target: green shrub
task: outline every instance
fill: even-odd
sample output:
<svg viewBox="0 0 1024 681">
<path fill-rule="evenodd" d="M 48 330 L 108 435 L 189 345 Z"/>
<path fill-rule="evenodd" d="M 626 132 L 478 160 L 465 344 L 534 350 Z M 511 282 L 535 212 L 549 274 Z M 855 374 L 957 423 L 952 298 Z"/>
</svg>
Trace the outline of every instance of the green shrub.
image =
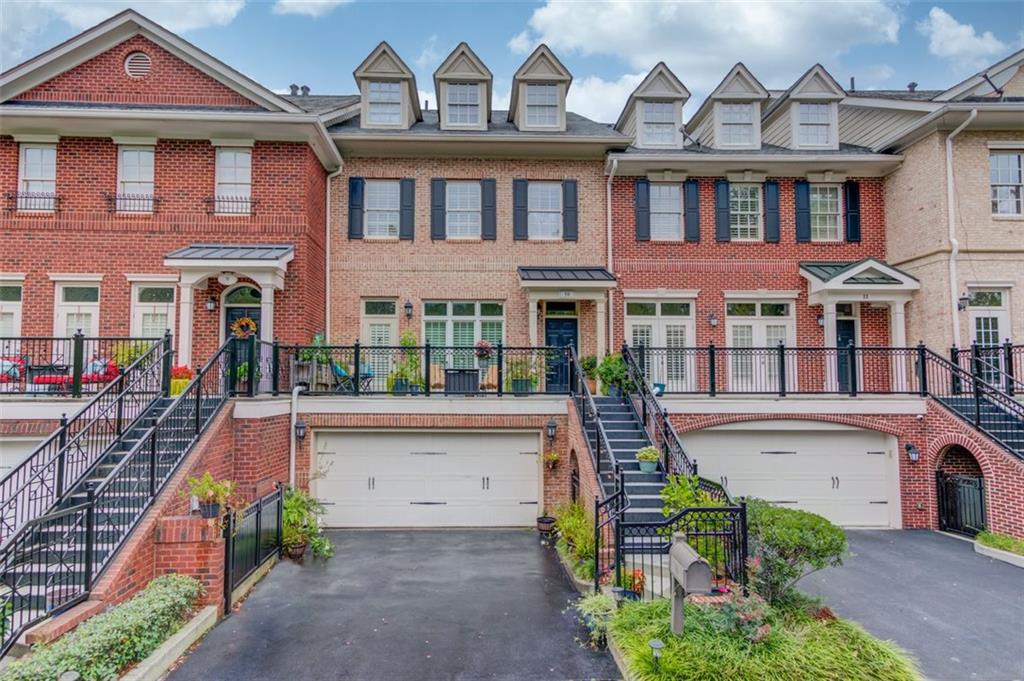
<svg viewBox="0 0 1024 681">
<path fill-rule="evenodd" d="M 556 519 L 555 528 L 559 534 L 558 545 L 564 552 L 569 554 L 573 560 L 574 564 L 589 560 L 594 561 L 596 554 L 594 524 L 580 503 L 565 503 L 554 509 L 553 514 Z"/>
<path fill-rule="evenodd" d="M 847 546 L 846 533 L 823 517 L 809 512 L 778 507 L 761 500 L 750 499 L 747 506 L 749 544 L 751 557 L 748 563 L 749 580 L 754 590 L 772 604 L 783 604 L 791 595 L 795 584 L 805 576 L 819 570 L 840 565 Z"/>
<path fill-rule="evenodd" d="M 608 389 L 611 385 L 617 387 L 622 393 L 627 394 L 631 391 L 632 383 L 629 377 L 627 367 L 625 361 L 620 354 L 616 353 L 605 356 L 597 367 L 597 374 L 601 382 L 601 390 L 602 394 L 608 394 Z"/>
<path fill-rule="evenodd" d="M 710 493 L 700 488 L 698 476 L 670 475 L 660 493 L 663 504 L 662 512 L 665 517 L 672 517 L 684 509 L 695 507 L 711 507 L 722 506 L 724 503 L 712 497 Z"/>
<path fill-rule="evenodd" d="M 144 659 L 180 628 L 194 608 L 203 591 L 202 585 L 195 579 L 180 575 L 166 575 L 153 580 L 144 590 L 128 601 L 90 618 L 69 633 L 51 643 L 36 646 L 29 657 L 12 663 L 0 676 L 3 681 L 35 681 L 56 679 L 65 672 L 76 670 L 84 681 L 106 681 L 115 677 L 126 667 Z"/>
<path fill-rule="evenodd" d="M 587 355 L 580 358 L 580 366 L 584 374 L 587 378 L 592 380 L 597 378 L 597 358 L 593 355 Z"/>
<path fill-rule="evenodd" d="M 285 491 L 282 519 L 282 543 L 285 548 L 302 546 L 308 544 L 314 556 L 318 558 L 331 558 L 335 550 L 333 544 L 323 533 L 323 529 L 320 524 L 320 517 L 326 512 L 323 504 L 317 499 L 306 492 L 293 486 L 288 486 Z"/>
<path fill-rule="evenodd" d="M 606 646 L 607 636 L 612 616 L 616 610 L 614 598 L 610 594 L 598 592 L 586 595 L 577 600 L 572 607 L 578 613 L 578 617 L 589 632 L 588 646 L 595 649 L 602 649 Z"/>
<path fill-rule="evenodd" d="M 1024 540 L 1019 539 L 1011 536 L 992 532 L 986 530 L 977 535 L 976 540 L 982 545 L 1020 555 L 1024 555 Z"/>
<path fill-rule="evenodd" d="M 122 341 L 115 344 L 112 351 L 114 360 L 117 366 L 123 369 L 127 367 L 146 353 L 152 346 L 153 341 Z"/>
</svg>

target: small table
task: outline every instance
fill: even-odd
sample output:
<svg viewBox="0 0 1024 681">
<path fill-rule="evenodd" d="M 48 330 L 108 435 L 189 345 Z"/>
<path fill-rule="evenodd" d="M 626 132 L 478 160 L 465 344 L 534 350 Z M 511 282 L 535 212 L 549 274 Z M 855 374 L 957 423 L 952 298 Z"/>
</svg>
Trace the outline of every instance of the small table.
<svg viewBox="0 0 1024 681">
<path fill-rule="evenodd" d="M 480 390 L 480 373 L 478 369 L 457 369 L 447 368 L 445 371 L 445 394 L 477 394 Z"/>
</svg>

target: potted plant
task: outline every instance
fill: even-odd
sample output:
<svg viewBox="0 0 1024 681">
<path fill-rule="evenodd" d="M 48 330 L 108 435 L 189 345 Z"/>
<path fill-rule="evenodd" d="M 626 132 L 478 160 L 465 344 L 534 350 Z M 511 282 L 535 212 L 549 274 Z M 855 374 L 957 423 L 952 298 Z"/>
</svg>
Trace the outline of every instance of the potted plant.
<svg viewBox="0 0 1024 681">
<path fill-rule="evenodd" d="M 533 392 L 537 382 L 537 374 L 530 359 L 518 359 L 514 360 L 510 360 L 506 363 L 505 376 L 505 387 L 506 391 L 516 394 L 528 394 Z"/>
<path fill-rule="evenodd" d="M 416 334 L 412 329 L 407 329 L 400 338 L 399 343 L 401 350 L 402 359 L 399 367 L 402 371 L 402 377 L 407 381 L 406 393 L 418 394 L 422 388 L 423 382 L 423 376 L 420 351 Z"/>
<path fill-rule="evenodd" d="M 170 391 L 171 396 L 175 396 L 182 393 L 194 377 L 194 373 L 192 369 L 186 366 L 177 366 L 172 368 L 171 372 Z"/>
<path fill-rule="evenodd" d="M 249 362 L 242 362 L 236 366 L 233 378 L 235 386 L 236 392 L 244 392 L 248 385 L 248 381 L 250 376 L 249 366 Z M 258 382 L 261 378 L 261 372 L 259 364 L 257 362 L 254 374 L 254 380 Z"/>
<path fill-rule="evenodd" d="M 660 458 L 660 454 L 657 448 L 653 446 L 646 446 L 637 451 L 636 456 L 639 463 L 640 470 L 645 473 L 652 473 L 657 472 L 658 464 Z"/>
<path fill-rule="evenodd" d="M 333 554 L 334 548 L 332 542 L 324 534 L 319 521 L 325 510 L 321 502 L 307 492 L 292 486 L 285 488 L 282 521 L 282 545 L 287 556 L 293 560 L 301 560 L 307 548 L 311 549 L 315 558 L 330 558 Z"/>
<path fill-rule="evenodd" d="M 625 572 L 623 575 L 622 585 L 624 598 L 628 600 L 641 600 L 646 584 L 646 577 L 644 573 L 640 568 Z"/>
<path fill-rule="evenodd" d="M 487 360 L 491 358 L 494 352 L 493 347 L 490 342 L 484 339 L 480 339 L 474 346 L 475 356 L 481 360 Z"/>
<path fill-rule="evenodd" d="M 606 356 L 597 367 L 597 374 L 601 381 L 602 392 L 611 396 L 616 397 L 628 394 L 631 388 L 631 382 L 625 362 L 619 353 L 614 353 Z"/>
<path fill-rule="evenodd" d="M 395 395 L 407 394 L 410 390 L 410 383 L 408 371 L 404 364 L 400 364 L 397 368 L 388 375 L 387 381 L 390 392 Z"/>
<path fill-rule="evenodd" d="M 543 458 L 545 466 L 550 470 L 554 470 L 558 465 L 560 461 L 560 454 L 556 451 L 550 451 L 545 454 Z"/>
<path fill-rule="evenodd" d="M 228 480 L 216 481 L 210 472 L 206 470 L 201 477 L 187 477 L 188 495 L 197 498 L 201 517 L 209 519 L 219 518 L 223 507 L 225 507 L 235 492 L 235 483 Z"/>
<path fill-rule="evenodd" d="M 554 531 L 555 524 L 557 520 L 555 517 L 548 515 L 544 515 L 537 518 L 537 530 L 544 534 L 549 534 Z"/>
<path fill-rule="evenodd" d="M 112 350 L 114 360 L 121 372 L 139 358 L 142 357 L 151 346 L 149 341 L 123 341 L 115 344 Z"/>
<path fill-rule="evenodd" d="M 331 380 L 330 363 L 331 359 L 330 350 L 323 345 L 323 335 L 318 333 L 313 336 L 310 345 L 301 348 L 292 361 L 292 379 L 293 385 L 303 384 L 309 387 L 315 384 L 330 384 Z"/>
<path fill-rule="evenodd" d="M 588 388 L 591 394 L 597 393 L 597 358 L 593 355 L 588 355 L 580 358 L 580 366 L 584 374 Z"/>
</svg>

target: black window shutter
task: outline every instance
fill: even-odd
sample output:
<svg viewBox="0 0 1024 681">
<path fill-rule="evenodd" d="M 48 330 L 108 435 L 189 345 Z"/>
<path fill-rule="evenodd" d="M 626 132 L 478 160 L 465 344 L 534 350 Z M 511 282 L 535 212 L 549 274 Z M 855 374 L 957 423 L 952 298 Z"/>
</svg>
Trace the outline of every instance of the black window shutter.
<svg viewBox="0 0 1024 681">
<path fill-rule="evenodd" d="M 716 240 L 726 242 L 731 240 L 730 231 L 730 186 L 728 180 L 717 180 L 715 184 L 715 206 L 716 228 Z"/>
<path fill-rule="evenodd" d="M 779 184 L 775 181 L 766 181 L 763 188 L 764 200 L 765 242 L 776 243 L 780 241 L 779 189 Z"/>
<path fill-rule="evenodd" d="M 799 180 L 794 183 L 795 219 L 796 242 L 809 242 L 811 237 L 810 203 L 809 184 L 806 180 Z"/>
<path fill-rule="evenodd" d="M 513 179 L 513 236 L 515 240 L 528 240 L 528 181 L 524 179 Z"/>
<path fill-rule="evenodd" d="M 650 184 L 648 180 L 644 179 L 637 179 L 635 182 L 635 232 L 637 241 L 646 241 L 650 240 Z"/>
<path fill-rule="evenodd" d="M 852 242 L 860 242 L 861 238 L 861 221 L 860 204 L 859 183 L 855 181 L 847 181 L 844 185 L 844 200 L 845 206 L 846 240 Z"/>
<path fill-rule="evenodd" d="M 412 178 L 402 178 L 400 181 L 400 207 L 399 238 L 403 240 L 414 240 L 415 205 L 415 180 Z"/>
<path fill-rule="evenodd" d="M 578 213 L 577 182 L 574 180 L 565 180 L 562 182 L 563 198 L 563 240 L 568 241 L 577 241 L 578 237 Z"/>
<path fill-rule="evenodd" d="M 433 178 L 431 181 L 431 240 L 442 240 L 446 239 L 446 180 L 439 178 Z"/>
<path fill-rule="evenodd" d="M 364 194 L 365 182 L 364 178 L 358 177 L 349 177 L 349 205 L 348 228 L 348 237 L 351 239 L 359 239 L 363 238 Z"/>
<path fill-rule="evenodd" d="M 690 179 L 684 183 L 684 224 L 685 240 L 691 242 L 699 242 L 700 238 L 700 208 L 699 181 Z"/>
<path fill-rule="evenodd" d="M 495 179 L 483 179 L 481 182 L 481 235 L 483 240 L 496 240 L 496 183 Z"/>
</svg>

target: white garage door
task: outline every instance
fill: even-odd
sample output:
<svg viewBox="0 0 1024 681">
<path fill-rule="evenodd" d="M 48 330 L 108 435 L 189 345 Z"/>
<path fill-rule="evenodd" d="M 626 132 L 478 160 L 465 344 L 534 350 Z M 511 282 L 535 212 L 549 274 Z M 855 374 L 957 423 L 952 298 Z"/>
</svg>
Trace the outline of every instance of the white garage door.
<svg viewBox="0 0 1024 681">
<path fill-rule="evenodd" d="M 729 425 L 686 434 L 682 438 L 686 450 L 697 459 L 700 476 L 715 480 L 724 479 L 732 496 L 746 495 L 817 513 L 840 525 L 854 527 L 898 527 L 900 523 L 896 446 L 894 440 L 885 434 L 840 426 L 780 421 Z"/>
<path fill-rule="evenodd" d="M 326 525 L 334 527 L 448 527 L 471 526 L 533 526 L 538 515 L 539 475 L 538 435 L 534 433 L 482 432 L 375 432 L 351 431 L 322 433 L 317 436 L 317 464 L 325 475 L 314 482 L 314 493 L 327 504 Z"/>
<path fill-rule="evenodd" d="M 0 440 L 0 478 L 2 478 L 11 472 L 11 470 L 27 457 L 42 441 L 40 438 L 33 438 L 29 439 L 21 438 L 6 438 Z"/>
</svg>

